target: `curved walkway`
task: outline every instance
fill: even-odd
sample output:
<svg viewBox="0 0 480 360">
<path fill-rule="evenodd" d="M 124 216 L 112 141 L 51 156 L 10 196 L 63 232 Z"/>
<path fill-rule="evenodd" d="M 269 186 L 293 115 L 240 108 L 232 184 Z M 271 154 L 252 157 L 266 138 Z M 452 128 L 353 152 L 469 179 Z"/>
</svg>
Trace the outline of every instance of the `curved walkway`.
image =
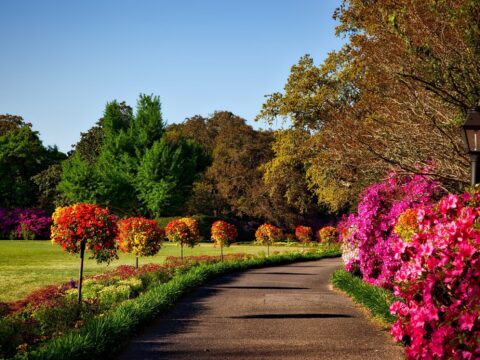
<svg viewBox="0 0 480 360">
<path fill-rule="evenodd" d="M 402 348 L 394 344 L 389 335 L 372 324 L 350 299 L 331 290 L 329 280 L 333 271 L 340 266 L 340 259 L 324 259 L 319 261 L 296 263 L 288 265 L 251 270 L 240 274 L 224 277 L 209 285 L 201 288 L 185 299 L 164 316 L 158 319 L 128 345 L 118 358 L 122 360 L 143 359 L 330 359 L 403 359 Z"/>
</svg>

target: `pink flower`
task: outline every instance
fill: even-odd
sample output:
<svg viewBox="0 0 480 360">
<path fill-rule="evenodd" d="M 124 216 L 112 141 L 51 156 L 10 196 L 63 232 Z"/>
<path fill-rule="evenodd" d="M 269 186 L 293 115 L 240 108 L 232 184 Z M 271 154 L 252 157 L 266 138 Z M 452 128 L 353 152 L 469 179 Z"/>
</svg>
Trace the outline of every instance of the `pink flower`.
<svg viewBox="0 0 480 360">
<path fill-rule="evenodd" d="M 465 330 L 470 332 L 473 327 L 477 316 L 475 313 L 463 313 L 465 314 L 461 314 L 458 321 L 460 330 Z"/>
</svg>

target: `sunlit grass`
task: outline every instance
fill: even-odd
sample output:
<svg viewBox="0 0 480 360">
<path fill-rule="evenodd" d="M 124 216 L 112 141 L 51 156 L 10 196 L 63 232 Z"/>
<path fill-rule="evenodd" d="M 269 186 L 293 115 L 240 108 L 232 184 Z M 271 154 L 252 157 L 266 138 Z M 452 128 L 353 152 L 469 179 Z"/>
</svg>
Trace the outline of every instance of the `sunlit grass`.
<svg viewBox="0 0 480 360">
<path fill-rule="evenodd" d="M 48 241 L 37 241 L 1 240 L 0 245 L 0 301 L 10 301 L 21 298 L 36 289 L 52 284 L 59 284 L 78 277 L 79 261 L 79 256 L 74 256 L 63 252 L 59 246 Z M 98 264 L 93 260 L 87 259 L 84 266 L 84 274 L 90 275 L 102 272 L 110 268 L 125 264 L 135 265 L 135 256 L 119 253 L 119 259 L 114 261 L 110 265 Z M 180 256 L 180 248 L 174 244 L 165 243 L 159 253 L 155 257 L 140 258 L 140 264 L 153 263 L 162 263 L 167 256 Z M 202 243 L 198 246 L 184 249 L 184 256 L 203 255 L 220 255 L 220 248 L 214 248 L 212 244 Z M 257 254 L 261 252 L 266 252 L 266 247 L 250 245 L 234 245 L 224 249 L 224 254 L 235 253 L 242 253 Z M 295 247 L 279 247 L 273 246 L 269 248 L 271 253 L 277 251 L 282 252 L 295 250 Z"/>
</svg>

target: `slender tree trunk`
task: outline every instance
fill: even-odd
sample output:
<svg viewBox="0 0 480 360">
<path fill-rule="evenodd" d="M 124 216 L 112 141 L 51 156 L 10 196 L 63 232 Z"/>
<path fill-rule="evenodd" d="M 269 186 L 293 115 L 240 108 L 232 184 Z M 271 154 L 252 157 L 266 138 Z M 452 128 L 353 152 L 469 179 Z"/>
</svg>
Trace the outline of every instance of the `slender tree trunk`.
<svg viewBox="0 0 480 360">
<path fill-rule="evenodd" d="M 82 240 L 80 245 L 80 270 L 79 274 L 78 293 L 78 302 L 79 306 L 81 304 L 82 296 L 82 290 L 83 276 L 84 256 L 86 244 L 86 240 Z"/>
<path fill-rule="evenodd" d="M 221 260 L 223 263 L 224 259 L 223 246 L 223 242 L 221 245 Z"/>
<path fill-rule="evenodd" d="M 269 249 L 270 245 L 268 243 L 267 245 L 267 257 L 269 257 Z"/>
<path fill-rule="evenodd" d="M 136 260 L 136 269 L 140 268 L 139 267 L 139 260 L 137 255 Z"/>
<path fill-rule="evenodd" d="M 183 242 L 181 245 L 181 260 L 183 263 L 184 258 L 183 251 Z"/>
</svg>

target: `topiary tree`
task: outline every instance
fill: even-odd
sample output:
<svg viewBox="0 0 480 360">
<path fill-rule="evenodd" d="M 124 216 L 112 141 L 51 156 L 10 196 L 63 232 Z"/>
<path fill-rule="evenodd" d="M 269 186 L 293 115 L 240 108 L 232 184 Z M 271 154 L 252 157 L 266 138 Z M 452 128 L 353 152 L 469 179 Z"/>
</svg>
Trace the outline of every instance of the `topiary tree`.
<svg viewBox="0 0 480 360">
<path fill-rule="evenodd" d="M 334 243 L 338 241 L 338 235 L 337 230 L 335 227 L 331 226 L 325 226 L 318 231 L 318 236 L 319 242 L 324 243 Z"/>
<path fill-rule="evenodd" d="M 199 223 L 196 219 L 188 217 L 184 217 L 184 218 L 179 219 L 187 225 L 190 231 L 190 236 L 191 234 L 192 239 L 195 243 L 194 245 L 198 243 L 201 239 L 202 238 L 200 232 L 199 227 Z"/>
<path fill-rule="evenodd" d="M 156 221 L 140 217 L 132 217 L 118 221 L 118 232 L 117 239 L 118 247 L 122 252 L 135 254 L 136 258 L 136 267 L 138 270 L 138 258 L 145 256 L 153 256 L 157 254 L 165 237 L 164 230 L 160 229 Z"/>
<path fill-rule="evenodd" d="M 313 239 L 313 231 L 311 227 L 299 225 L 295 228 L 295 236 L 298 241 L 298 242 L 302 243 L 305 248 L 306 243 L 311 243 Z"/>
<path fill-rule="evenodd" d="M 223 262 L 223 246 L 229 246 L 236 241 L 238 234 L 236 227 L 233 225 L 221 220 L 218 220 L 212 224 L 211 231 L 211 238 L 215 245 L 219 245 L 221 249 L 221 258 Z"/>
<path fill-rule="evenodd" d="M 257 230 L 255 234 L 256 243 L 267 246 L 267 256 L 269 256 L 269 247 L 276 242 L 281 240 L 283 233 L 281 229 L 273 225 L 269 224 L 262 224 Z"/>
<path fill-rule="evenodd" d="M 92 204 L 77 203 L 73 205 L 59 208 L 57 208 L 52 217 L 53 223 L 51 231 L 52 243 L 57 243 L 66 251 L 72 254 L 80 253 L 81 260 L 80 265 L 78 292 L 78 302 L 81 303 L 83 272 L 84 254 L 86 249 L 91 252 L 91 258 L 96 259 L 98 263 L 105 262 L 109 263 L 112 259 L 117 258 L 115 239 L 117 234 L 117 218 L 106 209 Z"/>
<path fill-rule="evenodd" d="M 168 223 L 165 229 L 165 234 L 168 240 L 175 243 L 179 244 L 181 248 L 181 258 L 183 262 L 183 248 L 185 244 L 190 247 L 194 247 L 198 242 L 199 238 L 189 227 L 182 219 L 175 219 Z"/>
</svg>

